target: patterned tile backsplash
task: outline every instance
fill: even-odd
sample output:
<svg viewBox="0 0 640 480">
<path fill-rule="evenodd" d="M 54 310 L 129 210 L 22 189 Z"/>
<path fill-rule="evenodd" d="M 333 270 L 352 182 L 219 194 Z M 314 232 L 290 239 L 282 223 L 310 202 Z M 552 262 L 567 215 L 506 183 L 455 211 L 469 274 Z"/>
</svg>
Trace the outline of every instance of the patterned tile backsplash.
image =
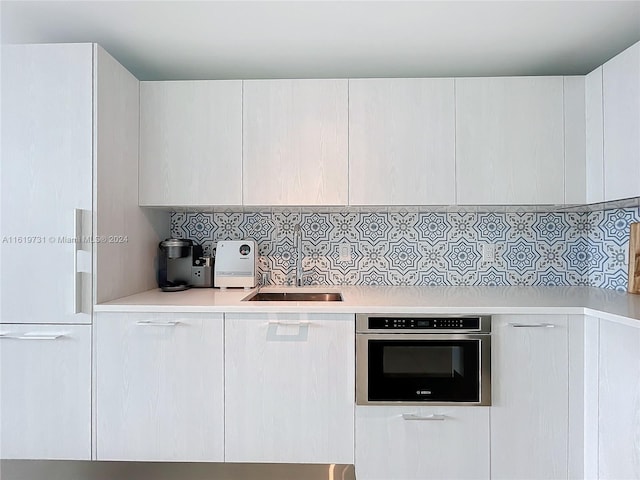
<svg viewBox="0 0 640 480">
<path fill-rule="evenodd" d="M 306 285 L 536 285 L 558 286 L 585 285 L 626 290 L 629 234 L 629 223 L 640 221 L 640 207 L 587 212 L 437 212 L 416 209 L 317 213 L 292 209 L 257 213 L 245 212 L 171 213 L 171 236 L 191 239 L 203 245 L 207 255 L 218 240 L 251 238 L 257 241 L 260 250 L 259 271 L 268 273 L 268 284 L 285 285 L 294 283 L 296 256 L 293 231 L 295 224 L 301 224 L 304 279 Z"/>
</svg>

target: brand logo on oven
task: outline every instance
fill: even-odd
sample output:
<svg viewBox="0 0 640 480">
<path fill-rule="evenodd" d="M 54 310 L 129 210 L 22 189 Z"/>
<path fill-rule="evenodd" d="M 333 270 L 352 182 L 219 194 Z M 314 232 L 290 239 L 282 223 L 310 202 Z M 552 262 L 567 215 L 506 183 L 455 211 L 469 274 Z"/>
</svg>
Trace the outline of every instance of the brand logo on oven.
<svg viewBox="0 0 640 480">
<path fill-rule="evenodd" d="M 433 393 L 429 390 L 417 390 L 416 393 L 418 395 L 430 395 Z"/>
</svg>

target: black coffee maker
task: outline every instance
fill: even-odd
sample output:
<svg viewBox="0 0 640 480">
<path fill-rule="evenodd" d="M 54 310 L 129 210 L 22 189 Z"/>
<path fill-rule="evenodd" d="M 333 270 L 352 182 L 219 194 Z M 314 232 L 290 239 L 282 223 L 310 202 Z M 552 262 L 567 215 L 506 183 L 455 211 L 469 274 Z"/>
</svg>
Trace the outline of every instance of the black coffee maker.
<svg viewBox="0 0 640 480">
<path fill-rule="evenodd" d="M 203 257 L 203 247 L 188 239 L 169 238 L 159 243 L 158 284 L 163 291 L 178 291 L 185 290 L 193 286 L 200 287 L 213 287 L 213 266 L 210 259 Z"/>
</svg>

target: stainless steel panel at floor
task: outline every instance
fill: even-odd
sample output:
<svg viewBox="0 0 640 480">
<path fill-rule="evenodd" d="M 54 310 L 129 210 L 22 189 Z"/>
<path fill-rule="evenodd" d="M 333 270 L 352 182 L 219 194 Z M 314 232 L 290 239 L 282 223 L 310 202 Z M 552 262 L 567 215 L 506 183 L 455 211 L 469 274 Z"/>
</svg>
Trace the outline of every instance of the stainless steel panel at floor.
<svg viewBox="0 0 640 480">
<path fill-rule="evenodd" d="M 166 463 L 144 462 L 95 462 L 73 461 L 37 461 L 5 460 L 0 463 L 0 479 L 5 480 L 174 480 L 355 480 L 355 470 L 353 465 L 258 464 L 210 463 Z"/>
</svg>

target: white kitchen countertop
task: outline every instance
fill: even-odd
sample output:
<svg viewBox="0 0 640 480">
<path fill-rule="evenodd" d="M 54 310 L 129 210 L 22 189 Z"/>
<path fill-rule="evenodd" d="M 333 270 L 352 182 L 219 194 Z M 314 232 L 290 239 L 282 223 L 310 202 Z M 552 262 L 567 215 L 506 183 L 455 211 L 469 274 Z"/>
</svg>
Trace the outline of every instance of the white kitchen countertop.
<svg viewBox="0 0 640 480">
<path fill-rule="evenodd" d="M 607 289 L 588 287 L 481 287 L 464 286 L 435 287 L 343 286 L 323 287 L 264 287 L 261 292 L 303 291 L 342 292 L 343 302 L 246 302 L 241 300 L 251 295 L 255 290 L 195 288 L 180 292 L 163 292 L 158 288 L 94 306 L 95 312 L 234 312 L 303 313 L 378 313 L 471 314 L 584 314 L 596 316 L 640 327 L 640 295 L 634 295 Z"/>
</svg>

